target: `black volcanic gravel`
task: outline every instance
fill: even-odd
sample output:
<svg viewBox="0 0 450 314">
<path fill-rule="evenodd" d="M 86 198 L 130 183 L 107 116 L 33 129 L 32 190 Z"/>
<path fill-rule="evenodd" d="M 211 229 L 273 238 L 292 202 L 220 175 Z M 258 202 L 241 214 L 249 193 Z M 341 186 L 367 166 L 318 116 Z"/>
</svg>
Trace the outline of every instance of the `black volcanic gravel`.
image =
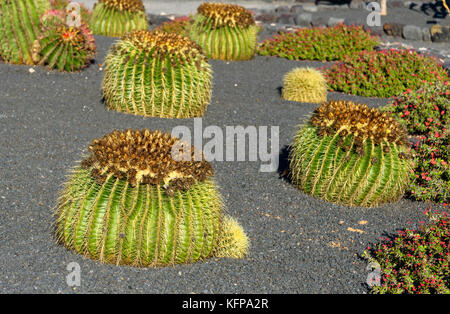
<svg viewBox="0 0 450 314">
<path fill-rule="evenodd" d="M 106 110 L 101 100 L 100 86 L 103 75 L 100 66 L 113 39 L 105 37 L 96 37 L 99 51 L 97 62 L 82 72 L 73 74 L 51 72 L 37 66 L 34 73 L 29 72 L 30 67 L 0 64 L 0 292 L 18 293 L 31 292 L 47 293 L 74 292 L 66 283 L 68 262 L 78 262 L 81 266 L 81 285 L 75 292 L 96 293 L 102 292 L 119 293 L 135 292 L 161 293 L 367 293 L 364 283 L 368 274 L 365 262 L 358 257 L 367 245 L 377 241 L 380 236 L 392 234 L 398 229 L 427 219 L 423 214 L 426 204 L 405 200 L 375 209 L 353 208 L 331 204 L 305 195 L 281 177 L 279 173 L 259 173 L 260 162 L 212 162 L 230 214 L 238 219 L 251 239 L 250 257 L 241 260 L 225 259 L 210 259 L 196 264 L 154 269 L 141 269 L 130 267 L 117 267 L 87 260 L 57 244 L 52 234 L 52 210 L 68 169 L 76 165 L 85 153 L 90 142 L 115 129 L 138 128 L 160 129 L 169 133 L 174 126 L 185 125 L 193 130 L 193 119 L 177 120 L 140 117 Z M 212 101 L 203 120 L 203 126 L 280 126 L 280 150 L 289 144 L 300 122 L 312 112 L 317 105 L 281 101 L 279 91 L 283 75 L 295 66 L 322 66 L 327 64 L 318 62 L 301 62 L 260 56 L 249 62 L 233 62 L 211 61 L 214 72 L 214 89 Z M 363 101 L 373 106 L 386 104 L 387 100 L 363 98 L 332 93 L 329 98 Z"/>
</svg>

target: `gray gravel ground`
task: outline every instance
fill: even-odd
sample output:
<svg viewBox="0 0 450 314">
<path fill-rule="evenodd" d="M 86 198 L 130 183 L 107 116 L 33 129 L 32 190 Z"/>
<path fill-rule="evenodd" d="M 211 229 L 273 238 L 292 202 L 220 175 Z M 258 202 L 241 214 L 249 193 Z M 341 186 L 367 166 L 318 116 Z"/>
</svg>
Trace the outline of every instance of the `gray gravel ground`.
<svg viewBox="0 0 450 314">
<path fill-rule="evenodd" d="M 396 229 L 425 220 L 423 213 L 426 204 L 405 200 L 376 209 L 354 208 L 330 204 L 305 195 L 280 177 L 279 173 L 259 173 L 259 162 L 214 162 L 217 180 L 220 185 L 230 214 L 238 219 L 251 239 L 250 257 L 242 260 L 224 259 L 210 259 L 204 262 L 159 269 L 143 269 L 105 265 L 88 260 L 56 244 L 52 232 L 52 210 L 67 170 L 76 165 L 92 140 L 114 129 L 137 128 L 161 129 L 169 133 L 174 126 L 185 125 L 193 129 L 193 119 L 173 120 L 142 117 L 107 111 L 101 100 L 100 87 L 103 74 L 99 67 L 113 38 L 97 37 L 98 62 L 81 73 L 63 74 L 36 67 L 34 73 L 29 72 L 30 67 L 0 64 L 0 293 L 66 293 L 75 291 L 66 285 L 67 263 L 78 262 L 81 266 L 81 285 L 75 292 L 96 293 L 105 292 L 116 293 L 367 293 L 364 283 L 368 274 L 365 262 L 357 257 L 369 243 L 378 241 L 378 237 L 395 233 Z M 209 125 L 280 126 L 280 148 L 289 144 L 299 123 L 312 112 L 316 105 L 281 101 L 278 89 L 286 72 L 297 66 L 323 66 L 321 62 L 298 62 L 275 58 L 257 57 L 249 62 L 231 62 L 211 61 L 214 71 L 214 89 L 212 101 L 202 123 L 204 127 Z M 375 106 L 385 104 L 387 100 L 362 98 L 332 93 L 330 99 L 344 98 L 363 101 Z"/>
</svg>

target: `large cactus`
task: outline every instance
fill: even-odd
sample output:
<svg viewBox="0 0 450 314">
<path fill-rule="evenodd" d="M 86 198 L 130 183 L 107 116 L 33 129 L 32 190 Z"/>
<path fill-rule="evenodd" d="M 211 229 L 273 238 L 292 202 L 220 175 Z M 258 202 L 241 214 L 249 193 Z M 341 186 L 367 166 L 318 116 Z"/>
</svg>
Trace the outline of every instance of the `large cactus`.
<svg viewBox="0 0 450 314">
<path fill-rule="evenodd" d="M 33 65 L 32 52 L 33 43 L 41 33 L 40 26 L 40 18 L 50 8 L 50 4 L 48 0 L 0 0 L 0 56 L 5 62 L 17 64 L 24 64 Z"/>
<path fill-rule="evenodd" d="M 198 11 L 190 31 L 190 37 L 201 46 L 208 57 L 213 59 L 228 60 L 247 60 L 252 58 L 255 54 L 257 43 L 257 35 L 258 31 L 252 13 L 243 7 L 236 5 L 216 3 L 204 3 L 199 6 Z"/>
<path fill-rule="evenodd" d="M 56 69 L 60 71 L 66 71 L 71 72 L 80 70 L 88 65 L 94 57 L 96 52 L 95 39 L 86 24 L 82 24 L 78 27 L 70 27 L 65 24 L 67 16 L 65 12 L 57 10 L 51 10 L 42 16 L 42 24 L 43 34 L 33 43 L 33 53 L 32 58 L 35 63 L 41 65 L 46 65 L 51 69 Z"/>
<path fill-rule="evenodd" d="M 406 130 L 392 118 L 376 109 L 370 109 L 365 105 L 342 101 L 332 102 L 322 104 L 315 112 L 310 121 L 301 127 L 293 142 L 290 157 L 291 176 L 293 183 L 305 192 L 319 198 L 346 205 L 355 206 L 374 207 L 384 203 L 398 200 L 404 193 L 411 169 L 411 161 L 409 157 L 409 148 L 406 135 Z"/>
<path fill-rule="evenodd" d="M 113 132 L 93 141 L 89 148 L 91 154 L 73 172 L 60 197 L 56 211 L 56 232 L 58 240 L 68 248 L 88 257 L 102 262 L 140 266 L 161 266 L 193 262 L 213 256 L 239 258 L 244 256 L 248 249 L 248 239 L 238 223 L 224 214 L 224 207 L 221 196 L 212 177 L 213 169 L 200 152 L 159 131 L 151 132 L 147 130 L 129 130 Z"/>
<path fill-rule="evenodd" d="M 113 45 L 105 61 L 105 75 L 102 87 L 105 103 L 110 109 L 140 115 L 170 118 L 186 118 L 203 116 L 211 97 L 211 68 L 206 58 L 201 52 L 201 48 L 187 38 L 174 34 L 145 31 L 134 31 L 123 36 L 120 41 Z"/>
<path fill-rule="evenodd" d="M 99 0 L 94 8 L 89 21 L 89 25 L 94 34 L 115 37 L 119 37 L 128 32 L 135 30 L 144 30 L 148 29 L 148 23 L 144 5 L 143 4 L 142 0 Z"/>
</svg>

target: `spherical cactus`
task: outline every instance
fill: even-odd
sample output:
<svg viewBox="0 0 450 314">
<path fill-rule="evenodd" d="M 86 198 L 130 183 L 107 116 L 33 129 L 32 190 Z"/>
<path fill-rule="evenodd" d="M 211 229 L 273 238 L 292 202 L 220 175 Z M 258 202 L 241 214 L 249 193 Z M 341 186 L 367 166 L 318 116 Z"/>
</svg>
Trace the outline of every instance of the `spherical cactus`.
<svg viewBox="0 0 450 314">
<path fill-rule="evenodd" d="M 50 7 L 48 0 L 0 0 L 0 55 L 3 60 L 8 63 L 33 65 L 32 52 L 32 48 L 33 42 L 41 35 L 40 22 L 40 18 Z"/>
<path fill-rule="evenodd" d="M 169 118 L 180 118 L 199 117 L 203 115 L 211 98 L 211 82 L 212 72 L 206 58 L 202 53 L 200 47 L 187 38 L 174 34 L 145 31 L 134 31 L 123 36 L 120 41 L 113 45 L 105 61 L 105 74 L 102 87 L 105 103 L 110 109 L 139 115 Z"/>
<path fill-rule="evenodd" d="M 325 78 L 319 71 L 312 68 L 297 68 L 286 74 L 283 81 L 282 98 L 291 101 L 311 103 L 322 103 L 327 101 L 327 86 Z"/>
<path fill-rule="evenodd" d="M 151 132 L 147 130 L 128 130 L 113 132 L 93 141 L 89 148 L 91 153 L 73 172 L 62 193 L 56 208 L 56 235 L 59 241 L 68 248 L 92 259 L 114 264 L 132 265 L 141 267 L 170 265 L 193 262 L 214 256 L 219 257 L 243 257 L 248 251 L 248 239 L 237 222 L 225 215 L 223 201 L 214 181 L 212 167 L 204 158 L 201 152 L 160 131 Z"/>
<path fill-rule="evenodd" d="M 311 119 L 301 127 L 295 137 L 290 154 L 290 170 L 292 182 L 305 192 L 319 198 L 340 204 L 354 206 L 375 207 L 381 204 L 398 200 L 404 193 L 412 166 L 406 134 L 406 130 L 392 118 L 376 109 L 370 109 L 365 105 L 341 101 L 333 101 L 321 105 L 314 113 Z"/>
<path fill-rule="evenodd" d="M 213 59 L 228 60 L 250 60 L 254 55 L 256 50 L 258 30 L 253 17 L 252 13 L 243 7 L 236 5 L 216 3 L 202 3 L 199 7 L 190 31 L 190 37 L 201 46 L 208 57 Z"/>
<path fill-rule="evenodd" d="M 143 4 L 142 0 L 99 0 L 94 8 L 89 21 L 89 25 L 95 35 L 102 35 L 106 36 L 119 37 L 128 32 L 135 30 L 144 30 L 148 29 L 148 23 L 144 5 Z"/>
<path fill-rule="evenodd" d="M 32 56 L 34 62 L 39 65 L 46 65 L 51 69 L 56 69 L 60 71 L 66 71 L 71 72 L 80 70 L 88 65 L 94 57 L 96 52 L 95 39 L 86 24 L 82 24 L 78 27 L 70 27 L 64 24 L 68 15 L 64 12 L 56 10 L 50 10 L 42 17 L 41 26 L 43 30 L 43 34 L 33 43 Z"/>
</svg>

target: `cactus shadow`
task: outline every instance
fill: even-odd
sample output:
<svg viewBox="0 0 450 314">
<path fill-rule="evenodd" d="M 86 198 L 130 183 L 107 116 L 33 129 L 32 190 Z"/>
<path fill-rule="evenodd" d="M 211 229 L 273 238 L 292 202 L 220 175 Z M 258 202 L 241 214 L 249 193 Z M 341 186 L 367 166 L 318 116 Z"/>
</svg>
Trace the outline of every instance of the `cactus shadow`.
<svg viewBox="0 0 450 314">
<path fill-rule="evenodd" d="M 283 87 L 282 86 L 278 86 L 280 87 L 277 87 L 277 91 L 278 91 L 280 98 L 282 95 L 282 91 Z"/>
<path fill-rule="evenodd" d="M 291 150 L 291 146 L 290 145 L 286 145 L 281 149 L 279 157 L 279 162 L 278 171 L 277 171 L 280 177 L 280 178 L 289 183 L 292 183 L 289 174 L 289 162 L 290 164 L 289 155 Z"/>
</svg>

